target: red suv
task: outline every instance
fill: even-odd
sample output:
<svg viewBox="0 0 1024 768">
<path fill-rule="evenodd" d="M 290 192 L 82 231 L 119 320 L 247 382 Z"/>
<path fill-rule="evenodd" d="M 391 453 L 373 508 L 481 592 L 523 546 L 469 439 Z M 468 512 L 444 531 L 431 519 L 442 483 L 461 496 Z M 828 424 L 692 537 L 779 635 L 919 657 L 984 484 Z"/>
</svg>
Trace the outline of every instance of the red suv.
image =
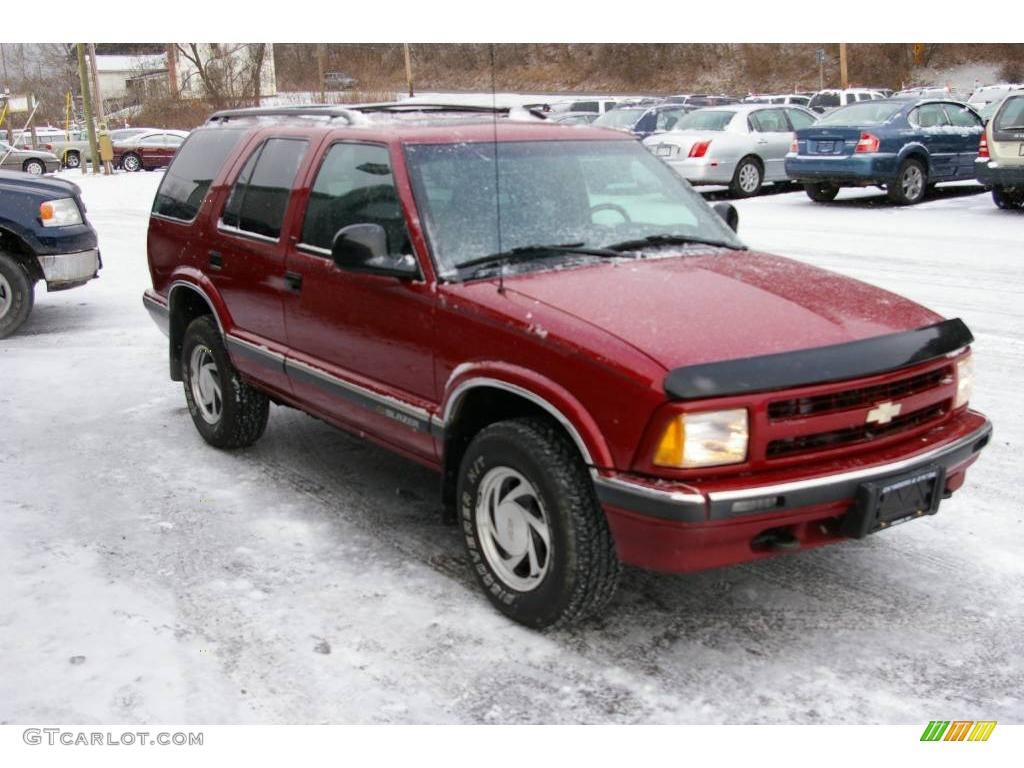
<svg viewBox="0 0 1024 768">
<path fill-rule="evenodd" d="M 617 132 L 492 116 L 441 117 L 380 106 L 241 110 L 218 113 L 186 140 L 158 188 L 147 235 L 152 285 L 143 302 L 169 338 L 170 377 L 181 381 L 195 426 L 207 442 L 222 449 L 250 445 L 265 431 L 270 403 L 297 407 L 439 471 L 443 502 L 464 535 L 471 564 L 489 598 L 505 615 L 533 627 L 564 624 L 599 610 L 614 593 L 621 563 L 674 572 L 706 569 L 863 536 L 937 511 L 939 503 L 959 487 L 992 432 L 987 418 L 968 408 L 972 379 L 969 329 L 899 296 L 807 265 L 747 249 L 735 236 L 735 211 L 725 203 L 718 212 L 631 137 Z"/>
</svg>

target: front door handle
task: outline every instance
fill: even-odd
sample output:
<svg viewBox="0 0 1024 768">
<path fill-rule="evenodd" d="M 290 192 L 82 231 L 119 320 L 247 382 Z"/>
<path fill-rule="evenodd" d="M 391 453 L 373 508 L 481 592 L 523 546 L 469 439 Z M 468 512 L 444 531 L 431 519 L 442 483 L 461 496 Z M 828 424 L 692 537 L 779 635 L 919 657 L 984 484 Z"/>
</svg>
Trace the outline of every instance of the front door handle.
<svg viewBox="0 0 1024 768">
<path fill-rule="evenodd" d="M 208 252 L 209 262 L 210 269 L 220 270 L 223 266 L 223 256 L 219 251 L 211 250 Z"/>
<path fill-rule="evenodd" d="M 295 272 L 285 272 L 285 284 L 288 289 L 295 292 L 299 292 L 301 290 L 302 282 L 302 275 Z"/>
</svg>

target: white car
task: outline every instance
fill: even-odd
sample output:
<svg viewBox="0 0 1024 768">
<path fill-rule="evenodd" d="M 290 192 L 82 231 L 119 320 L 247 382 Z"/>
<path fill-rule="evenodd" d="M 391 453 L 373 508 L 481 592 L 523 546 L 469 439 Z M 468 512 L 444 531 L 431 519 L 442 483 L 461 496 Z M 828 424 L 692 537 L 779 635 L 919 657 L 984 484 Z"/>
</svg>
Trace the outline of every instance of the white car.
<svg viewBox="0 0 1024 768">
<path fill-rule="evenodd" d="M 801 107 L 742 104 L 700 108 L 681 118 L 672 130 L 644 140 L 644 145 L 692 184 L 715 184 L 728 185 L 733 196 L 748 197 L 757 194 L 765 182 L 788 182 L 784 166 L 785 156 L 789 150 L 796 130 L 809 127 L 816 122 L 816 115 Z"/>
<path fill-rule="evenodd" d="M 1017 90 L 1024 89 L 1024 84 L 1016 84 L 1005 83 L 979 87 L 973 92 L 967 102 L 969 106 L 979 110 L 991 103 L 1000 101 L 1009 93 Z"/>
<path fill-rule="evenodd" d="M 743 103 L 756 104 L 790 105 L 807 106 L 810 100 L 811 96 L 802 94 L 751 94 L 743 99 Z"/>
<path fill-rule="evenodd" d="M 823 113 L 830 110 L 862 101 L 877 100 L 887 98 L 884 94 L 876 90 L 860 88 L 849 88 L 845 89 L 826 89 L 816 92 L 811 98 L 807 106 L 813 111 Z"/>
</svg>

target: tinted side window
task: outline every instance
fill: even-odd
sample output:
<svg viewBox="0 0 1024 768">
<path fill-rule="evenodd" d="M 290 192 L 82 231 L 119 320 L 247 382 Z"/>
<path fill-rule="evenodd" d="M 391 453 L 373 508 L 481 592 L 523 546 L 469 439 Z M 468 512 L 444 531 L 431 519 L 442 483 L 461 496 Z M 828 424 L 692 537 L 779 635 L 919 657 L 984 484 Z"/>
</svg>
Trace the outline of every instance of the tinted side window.
<svg viewBox="0 0 1024 768">
<path fill-rule="evenodd" d="M 950 122 L 954 126 L 961 127 L 976 128 L 982 126 L 982 121 L 973 113 L 965 107 L 953 104 L 945 104 L 945 110 Z"/>
<path fill-rule="evenodd" d="M 388 150 L 382 146 L 341 143 L 336 144 L 329 149 L 317 174 L 310 196 L 303 224 L 301 243 L 330 251 L 337 231 L 352 224 L 365 223 L 380 224 L 386 231 L 389 252 L 393 254 L 411 253 L 411 246 L 406 231 L 405 223 L 394 182 Z"/>
<path fill-rule="evenodd" d="M 599 112 L 599 107 L 598 102 L 594 101 L 581 101 L 579 102 L 574 102 L 570 107 L 570 111 L 582 111 Z"/>
<path fill-rule="evenodd" d="M 223 218 L 224 223 L 242 230 L 274 239 L 278 238 L 294 180 L 307 146 L 306 140 L 290 139 L 271 139 L 264 143 L 257 156 L 253 156 L 243 169 L 232 190 Z"/>
<path fill-rule="evenodd" d="M 188 221 L 195 218 L 205 198 L 212 180 L 241 138 L 243 130 L 212 129 L 194 132 L 182 147 L 166 172 L 155 197 L 153 212 L 165 216 Z"/>
</svg>

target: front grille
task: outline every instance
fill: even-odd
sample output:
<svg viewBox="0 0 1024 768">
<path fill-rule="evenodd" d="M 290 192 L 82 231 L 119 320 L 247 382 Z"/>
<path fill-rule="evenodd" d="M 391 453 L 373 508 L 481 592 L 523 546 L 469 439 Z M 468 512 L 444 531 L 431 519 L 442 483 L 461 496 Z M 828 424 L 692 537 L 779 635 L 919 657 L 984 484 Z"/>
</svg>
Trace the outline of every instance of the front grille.
<svg viewBox="0 0 1024 768">
<path fill-rule="evenodd" d="M 770 420 L 780 420 L 821 415 L 834 412 L 871 405 L 888 400 L 892 401 L 925 391 L 952 381 L 952 367 L 947 367 L 929 371 L 901 380 L 832 393 L 774 401 L 769 404 L 768 415 Z"/>
<path fill-rule="evenodd" d="M 774 440 L 768 443 L 766 457 L 770 459 L 784 457 L 803 452 L 824 450 L 866 442 L 898 432 L 909 430 L 940 418 L 947 413 L 950 405 L 949 400 L 894 418 L 884 425 L 874 424 L 865 424 L 837 430 Z"/>
</svg>

